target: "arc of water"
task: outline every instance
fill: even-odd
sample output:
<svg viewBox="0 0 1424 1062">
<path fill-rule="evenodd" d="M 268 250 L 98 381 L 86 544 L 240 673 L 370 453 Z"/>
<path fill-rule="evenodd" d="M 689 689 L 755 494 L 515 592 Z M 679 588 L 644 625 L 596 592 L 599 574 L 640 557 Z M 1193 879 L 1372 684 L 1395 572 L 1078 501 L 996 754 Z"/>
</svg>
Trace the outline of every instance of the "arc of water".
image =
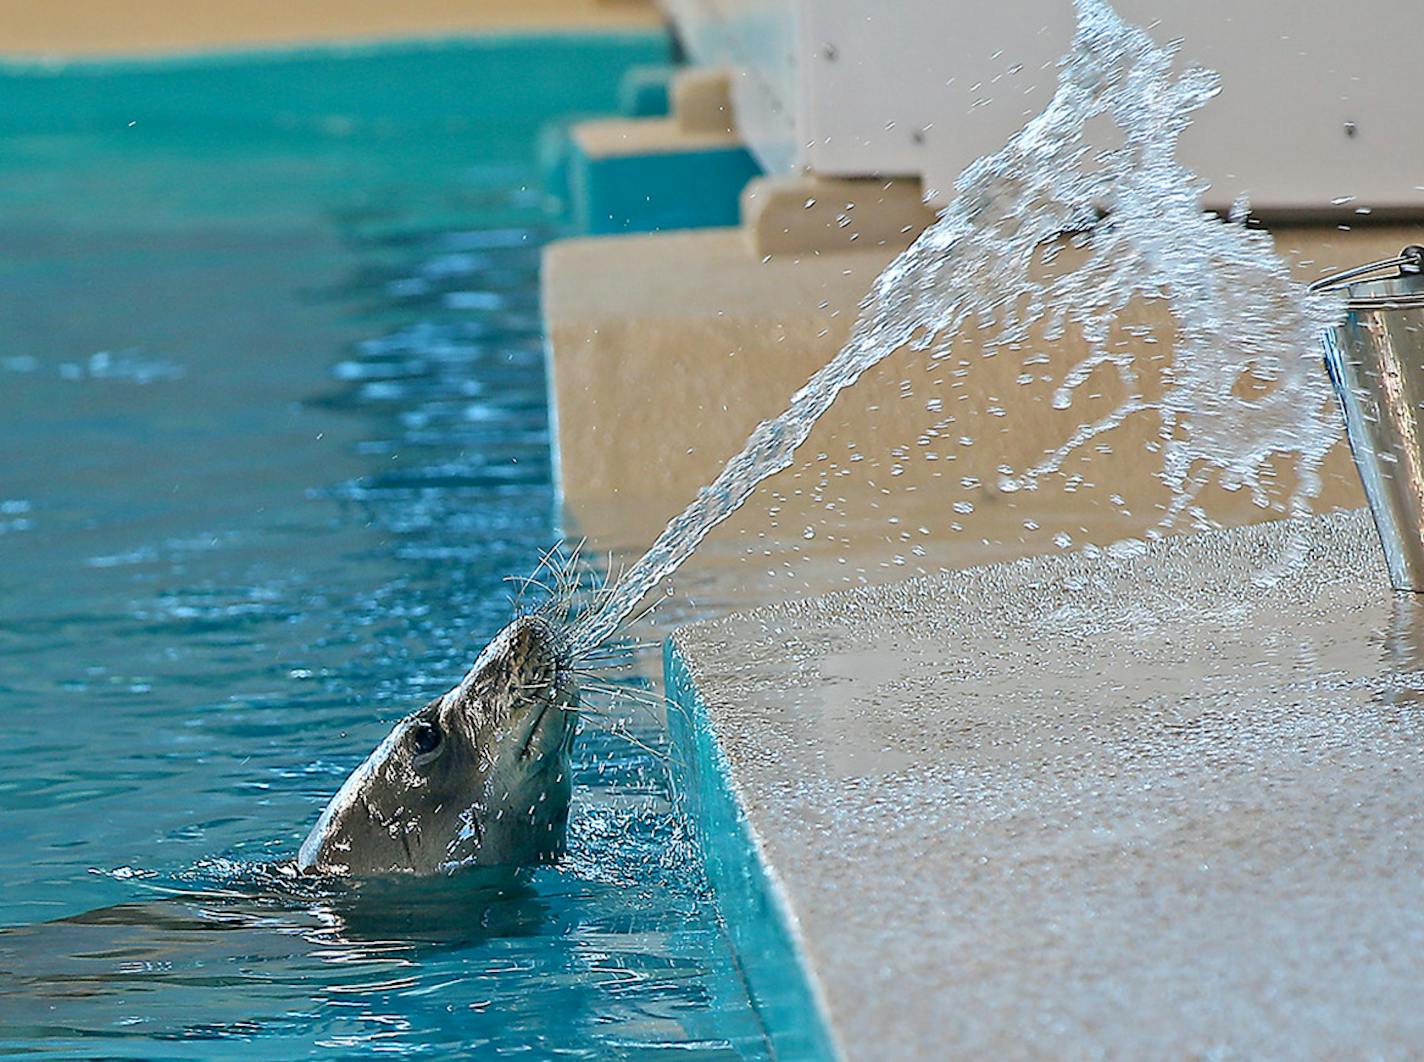
<svg viewBox="0 0 1424 1062">
<path fill-rule="evenodd" d="M 1099 363 L 1116 365 L 1129 393 L 1118 412 L 1075 433 L 1068 446 L 1079 446 L 1136 413 L 1152 409 L 1162 417 L 1163 478 L 1183 499 L 1201 487 L 1200 464 L 1219 468 L 1228 483 L 1259 488 L 1254 471 L 1266 453 L 1299 451 L 1305 485 L 1338 431 L 1324 374 L 1300 359 L 1339 307 L 1293 283 L 1264 235 L 1204 214 L 1199 204 L 1203 183 L 1176 159 L 1176 144 L 1194 112 L 1219 91 L 1217 75 L 1199 68 L 1174 71 L 1175 47 L 1160 47 L 1142 30 L 1125 23 L 1104 0 L 1075 0 L 1078 25 L 1051 102 L 1000 150 L 971 164 L 956 182 L 956 194 L 939 219 L 885 269 L 868 295 L 847 345 L 794 395 L 784 413 L 759 425 L 739 452 L 569 634 L 571 652 L 586 652 L 612 635 L 645 595 L 683 563 L 713 528 L 739 508 L 763 480 L 784 469 L 839 394 L 890 353 L 907 345 L 941 355 L 969 317 L 996 324 L 998 345 L 1024 340 L 1031 324 L 1047 319 L 1053 332 L 1072 319 L 1093 349 L 1061 389 L 1055 404 L 1071 404 L 1072 392 Z M 1139 393 L 1131 365 L 1106 348 L 1111 326 L 1128 301 L 1143 296 L 1170 299 L 1178 322 L 1177 361 L 1183 365 L 1160 400 L 1150 403 Z M 1090 257 L 1066 278 L 1033 280 L 1033 266 L 1055 256 L 1054 241 L 1074 231 Z M 1233 398 L 1230 387 L 1249 361 L 1252 373 L 1271 375 L 1275 390 L 1252 404 Z M 1105 113 L 1122 135 L 1117 146 L 1094 146 L 1085 135 L 1090 122 Z M 1219 453 L 1183 448 L 1176 429 L 1195 419 Z M 1028 485 L 1060 466 L 1066 451 L 1025 472 L 1014 485 Z M 1218 365 L 1224 351 L 1237 351 L 1238 362 Z"/>
</svg>

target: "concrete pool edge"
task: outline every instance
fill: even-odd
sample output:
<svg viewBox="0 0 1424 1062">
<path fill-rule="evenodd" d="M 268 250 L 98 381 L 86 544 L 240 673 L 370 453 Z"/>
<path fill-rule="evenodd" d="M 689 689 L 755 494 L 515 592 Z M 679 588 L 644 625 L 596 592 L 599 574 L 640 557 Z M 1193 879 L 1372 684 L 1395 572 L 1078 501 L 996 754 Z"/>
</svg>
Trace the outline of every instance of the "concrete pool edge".
<svg viewBox="0 0 1424 1062">
<path fill-rule="evenodd" d="M 1045 556 L 746 610 L 679 629 L 673 647 L 708 719 L 690 722 L 712 738 L 769 873 L 795 917 L 794 929 L 844 1058 L 908 1058 L 1271 1053 L 1270 1044 L 1313 1054 L 1405 1053 L 1424 1023 L 1410 999 L 1424 979 L 1413 942 L 1424 937 L 1417 852 L 1419 763 L 1424 757 L 1424 599 L 1389 592 L 1368 511 L 1357 510 L 1093 551 Z M 1326 984 L 1310 975 L 1328 962 L 1339 970 Z"/>
<path fill-rule="evenodd" d="M 668 723 L 671 745 L 679 753 L 679 794 L 695 827 L 706 871 L 751 1000 L 777 1059 L 817 1062 L 843 1057 L 834 1040 L 824 996 L 806 959 L 794 916 L 785 894 L 763 852 L 742 803 L 690 666 L 679 650 L 675 634 L 664 642 L 664 683 L 669 702 Z"/>
</svg>

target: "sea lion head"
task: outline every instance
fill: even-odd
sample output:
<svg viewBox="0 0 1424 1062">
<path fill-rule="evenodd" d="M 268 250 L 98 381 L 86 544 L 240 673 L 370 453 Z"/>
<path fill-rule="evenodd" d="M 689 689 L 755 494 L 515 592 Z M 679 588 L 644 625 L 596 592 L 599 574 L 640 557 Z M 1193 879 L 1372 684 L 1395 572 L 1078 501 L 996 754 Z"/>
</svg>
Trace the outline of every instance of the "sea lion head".
<svg viewBox="0 0 1424 1062">
<path fill-rule="evenodd" d="M 428 874 L 466 866 L 521 866 L 553 862 L 563 853 L 571 790 L 569 755 L 574 735 L 578 693 L 573 677 L 561 663 L 551 624 L 537 617 L 523 617 L 506 626 L 486 647 L 459 686 L 402 719 L 336 793 L 300 848 L 296 866 L 304 872 L 367 876 L 401 873 Z"/>
</svg>

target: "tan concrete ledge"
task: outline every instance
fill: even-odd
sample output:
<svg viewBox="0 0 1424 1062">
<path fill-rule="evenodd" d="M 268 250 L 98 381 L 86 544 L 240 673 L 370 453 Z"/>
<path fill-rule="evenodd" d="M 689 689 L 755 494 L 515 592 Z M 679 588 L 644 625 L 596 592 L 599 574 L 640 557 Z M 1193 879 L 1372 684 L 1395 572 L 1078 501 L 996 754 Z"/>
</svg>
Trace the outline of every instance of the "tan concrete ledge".
<svg viewBox="0 0 1424 1062">
<path fill-rule="evenodd" d="M 764 261 L 751 257 L 740 229 L 563 241 L 548 248 L 543 264 L 544 310 L 558 423 L 561 480 L 567 504 L 585 520 L 606 500 L 631 516 L 630 505 L 645 508 L 642 516 L 614 538 L 630 542 L 654 532 L 673 506 L 680 508 L 734 451 L 761 419 L 774 414 L 835 347 L 848 322 L 843 319 L 890 258 L 883 252 Z M 598 537 L 615 529 L 595 524 Z"/>
<path fill-rule="evenodd" d="M 728 72 L 719 68 L 693 67 L 678 73 L 672 83 L 670 95 L 671 115 L 665 118 L 620 118 L 594 119 L 576 124 L 571 134 L 576 145 L 586 158 L 595 160 L 741 147 L 741 141 L 734 128 Z"/>
<path fill-rule="evenodd" d="M 741 142 L 734 134 L 724 131 L 688 131 L 674 118 L 648 118 L 628 119 L 615 118 L 611 119 L 595 119 L 574 124 L 571 135 L 579 151 L 590 160 L 631 157 L 739 147 Z"/>
<path fill-rule="evenodd" d="M 519 30 L 648 28 L 661 25 L 661 17 L 651 0 L 401 0 L 258 0 L 241 4 L 187 0 L 5 0 L 0 54 L 56 56 L 131 55 L 375 39 L 420 37 Z"/>
<path fill-rule="evenodd" d="M 970 330 L 947 358 L 930 364 L 921 352 L 897 350 L 871 370 L 824 415 L 791 468 L 775 477 L 699 552 L 690 580 L 713 578 L 708 565 L 724 565 L 707 592 L 728 601 L 775 601 L 851 583 L 882 581 L 1089 543 L 1106 544 L 1155 530 L 1171 498 L 1158 478 L 1157 419 L 1142 414 L 1073 458 L 1034 494 L 998 492 L 999 465 L 1024 466 L 1064 441 L 1077 425 L 1107 413 L 1124 393 L 1114 374 L 1102 370 L 1068 411 L 1051 408 L 1054 385 L 1086 350 L 1075 336 L 1034 348 L 1045 359 L 1026 384 L 1019 356 L 984 357 L 979 336 Z M 575 240 L 550 246 L 545 259 L 544 302 L 558 430 L 559 476 L 573 524 L 601 548 L 639 550 L 719 472 L 758 422 L 782 412 L 790 396 L 843 345 L 871 283 L 894 254 L 889 248 L 758 256 L 741 229 Z M 1341 230 L 1331 227 L 1283 229 L 1275 237 L 1302 279 L 1397 251 L 1422 237 L 1418 227 Z M 1118 342 L 1141 345 L 1132 327 L 1148 326 L 1162 338 L 1141 364 L 1149 394 L 1171 362 L 1172 321 L 1160 302 L 1132 307 Z M 1207 514 L 1228 525 L 1278 518 L 1283 511 L 1259 508 L 1242 492 L 1211 489 L 1201 499 Z M 1344 442 L 1326 464 L 1320 508 L 1364 503 Z M 1274 465 L 1280 503 L 1295 482 L 1289 461 Z"/>
<path fill-rule="evenodd" d="M 853 1062 L 966 1058 L 1406 1058 L 1424 1041 L 1424 850 L 1420 840 L 1424 802 L 1424 607 L 1418 597 L 1390 593 L 1369 516 L 1359 512 L 1164 541 L 1138 554 L 1046 557 L 754 611 L 678 632 L 674 641 L 725 758 L 725 775 L 774 882 L 778 883 L 845 1057 Z M 711 845 L 747 853 L 745 839 L 709 839 Z"/>
<path fill-rule="evenodd" d="M 755 255 L 795 254 L 871 248 L 906 249 L 936 218 L 936 212 L 923 201 L 923 190 L 918 179 L 844 179 L 805 175 L 793 177 L 767 177 L 751 181 L 742 193 L 742 225 Z"/>
<path fill-rule="evenodd" d="M 734 127 L 730 74 L 726 69 L 707 67 L 695 67 L 681 72 L 674 78 L 671 88 L 671 106 L 673 114 L 681 128 L 687 133 L 733 133 Z"/>
</svg>

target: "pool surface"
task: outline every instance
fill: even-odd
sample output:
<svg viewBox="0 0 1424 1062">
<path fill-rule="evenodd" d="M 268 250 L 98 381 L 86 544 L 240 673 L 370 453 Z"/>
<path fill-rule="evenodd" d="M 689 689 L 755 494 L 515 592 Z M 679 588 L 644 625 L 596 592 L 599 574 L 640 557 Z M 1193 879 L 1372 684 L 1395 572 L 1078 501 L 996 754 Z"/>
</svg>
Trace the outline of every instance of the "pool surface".
<svg viewBox="0 0 1424 1062">
<path fill-rule="evenodd" d="M 450 687 L 509 614 L 509 583 L 558 538 L 537 296 L 539 246 L 554 234 L 542 212 L 535 149 L 539 125 L 573 110 L 612 110 L 622 68 L 664 58 L 667 43 L 653 34 L 484 41 L 140 64 L 3 70 L 0 161 L 0 719 L 0 1053 L 90 1058 L 320 1058 L 383 1052 L 441 1057 L 758 1059 L 768 1055 L 684 824 L 670 804 L 665 731 L 656 714 L 625 705 L 635 742 L 587 727 L 576 749 L 577 785 L 568 859 L 515 893 L 490 894 L 459 881 L 366 894 L 293 890 L 262 868 L 292 855 L 326 799 L 400 715 Z"/>
</svg>

